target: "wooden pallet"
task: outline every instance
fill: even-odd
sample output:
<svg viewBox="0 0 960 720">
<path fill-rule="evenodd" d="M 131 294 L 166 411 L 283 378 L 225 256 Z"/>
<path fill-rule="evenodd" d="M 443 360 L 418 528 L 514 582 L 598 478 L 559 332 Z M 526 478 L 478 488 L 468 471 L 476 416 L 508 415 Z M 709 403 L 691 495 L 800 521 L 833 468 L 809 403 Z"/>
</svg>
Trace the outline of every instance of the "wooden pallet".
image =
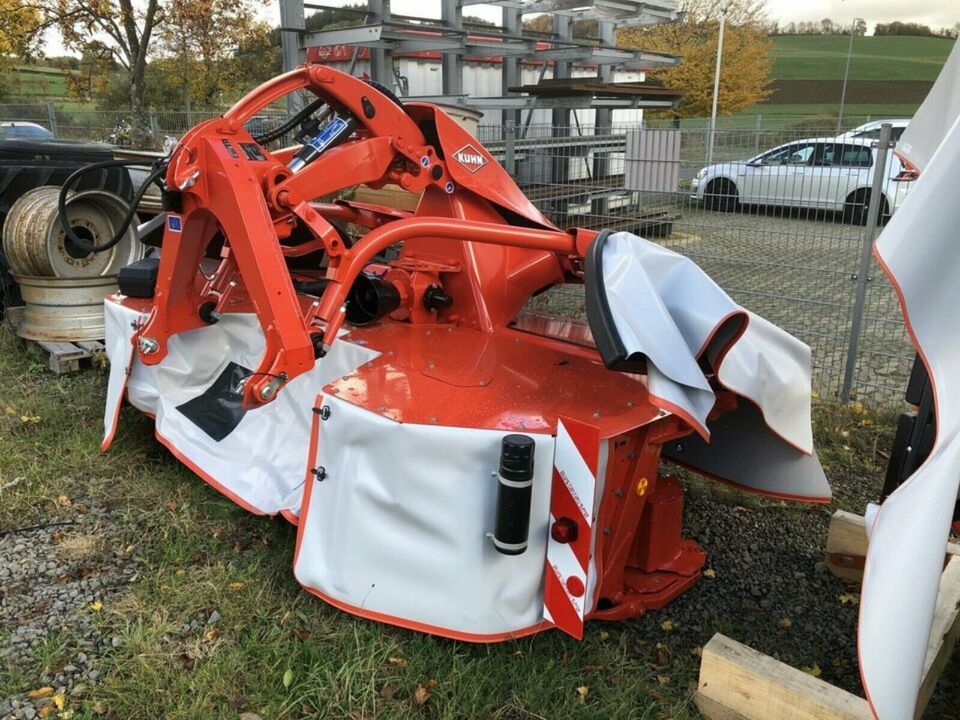
<svg viewBox="0 0 960 720">
<path fill-rule="evenodd" d="M 23 339 L 29 350 L 45 358 L 49 369 L 56 374 L 67 374 L 79 371 L 82 361 L 90 359 L 105 350 L 104 343 L 100 340 L 78 341 L 44 340 Z M 10 307 L 5 309 L 5 320 L 15 333 L 19 329 L 24 307 Z"/>
<path fill-rule="evenodd" d="M 81 361 L 90 360 L 97 354 L 105 350 L 104 342 L 98 340 L 69 342 L 61 341 L 26 340 L 28 346 L 46 357 L 47 365 L 52 372 L 59 375 L 73 373 L 79 371 L 81 366 Z"/>
<path fill-rule="evenodd" d="M 721 634 L 716 634 L 704 648 L 695 702 L 702 713 L 712 720 L 868 720 L 873 717 L 866 700 L 756 651 Z M 915 716 L 920 718 L 960 636 L 960 546 L 951 544 L 948 548 L 949 561 L 943 573 Z M 839 577 L 852 582 L 861 581 L 867 541 L 863 517 L 838 510 L 831 519 L 827 550 L 827 567 Z"/>
</svg>

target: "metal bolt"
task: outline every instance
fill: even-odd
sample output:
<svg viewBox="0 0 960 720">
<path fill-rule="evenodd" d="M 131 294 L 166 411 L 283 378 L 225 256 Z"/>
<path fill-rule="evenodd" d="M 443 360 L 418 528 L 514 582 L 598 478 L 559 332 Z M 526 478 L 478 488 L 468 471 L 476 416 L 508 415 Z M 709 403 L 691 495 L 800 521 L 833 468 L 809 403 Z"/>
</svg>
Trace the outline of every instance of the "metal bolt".
<svg viewBox="0 0 960 720">
<path fill-rule="evenodd" d="M 274 398 L 281 385 L 285 380 L 285 378 L 281 376 L 273 378 L 261 389 L 260 394 L 263 399 L 268 401 Z"/>
<path fill-rule="evenodd" d="M 455 187 L 453 183 L 454 182 L 447 182 L 444 188 L 444 189 L 448 194 L 452 194 L 454 191 Z"/>
<path fill-rule="evenodd" d="M 329 406 L 325 405 L 320 408 L 320 414 L 321 420 L 325 421 L 329 418 L 331 414 L 331 410 Z"/>
<path fill-rule="evenodd" d="M 156 353 L 159 349 L 159 343 L 157 339 L 152 337 L 141 337 L 138 344 L 140 352 L 146 355 Z"/>
<path fill-rule="evenodd" d="M 603 530 L 604 535 L 608 535 L 608 536 L 612 533 L 612 529 L 609 527 L 605 527 Z"/>
<path fill-rule="evenodd" d="M 430 162 L 428 157 L 423 155 L 420 159 L 420 165 L 425 168 L 429 166 Z"/>
<path fill-rule="evenodd" d="M 312 469 L 311 472 L 317 479 L 317 480 L 322 482 L 327 476 L 326 470 L 323 466 L 319 466 Z"/>
<path fill-rule="evenodd" d="M 628 459 L 635 459 L 637 455 L 635 451 L 629 451 L 627 454 Z"/>
<path fill-rule="evenodd" d="M 197 181 L 200 176 L 200 170 L 196 169 L 191 175 L 186 178 L 178 185 L 178 189 L 182 191 L 187 189 L 195 185 Z"/>
<path fill-rule="evenodd" d="M 684 447 L 683 443 L 678 442 L 675 447 L 675 451 L 679 453 L 681 453 L 684 451 Z"/>
</svg>

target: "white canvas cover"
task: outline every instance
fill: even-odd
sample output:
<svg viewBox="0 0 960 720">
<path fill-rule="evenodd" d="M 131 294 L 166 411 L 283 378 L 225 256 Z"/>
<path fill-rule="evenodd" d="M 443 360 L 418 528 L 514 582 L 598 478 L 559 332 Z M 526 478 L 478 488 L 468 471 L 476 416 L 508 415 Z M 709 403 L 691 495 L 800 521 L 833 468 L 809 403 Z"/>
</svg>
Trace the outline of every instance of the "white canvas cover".
<svg viewBox="0 0 960 720">
<path fill-rule="evenodd" d="M 255 314 L 228 313 L 216 324 L 171 336 L 168 354 L 158 365 L 146 366 L 134 357 L 128 374 L 115 369 L 130 363 L 134 326 L 141 313 L 109 300 L 105 304 L 107 335 L 106 344 L 111 363 L 107 410 L 105 414 L 106 445 L 112 433 L 117 407 L 125 389 L 130 404 L 156 417 L 156 437 L 198 474 L 243 507 L 257 514 L 274 514 L 284 511 L 297 516 L 307 464 L 307 453 L 315 397 L 325 384 L 377 356 L 374 350 L 345 341 L 335 343 L 327 356 L 317 362 L 312 370 L 291 380 L 272 402 L 246 412 L 235 429 L 218 442 L 179 411 L 177 407 L 203 394 L 231 362 L 247 368 L 256 368 L 264 351 L 264 338 Z"/>
<path fill-rule="evenodd" d="M 920 685 L 960 474 L 960 321 L 956 308 L 960 306 L 960 205 L 957 201 L 956 177 L 960 159 L 960 107 L 957 90 L 960 79 L 960 52 L 956 48 L 930 95 L 903 137 L 919 144 L 921 136 L 930 158 L 925 164 L 926 151 L 915 156 L 925 167 L 914 188 L 882 233 L 873 252 L 899 292 L 902 312 L 913 340 L 927 370 L 933 388 L 937 429 L 935 443 L 925 463 L 878 508 L 867 509 L 868 546 L 860 610 L 859 653 L 863 682 L 873 711 L 880 720 L 912 719 Z M 949 126 L 939 114 L 949 109 L 952 114 Z M 923 137 L 940 126 L 940 137 Z"/>
<path fill-rule="evenodd" d="M 609 234 L 602 249 L 603 292 L 625 352 L 645 356 L 651 402 L 683 416 L 697 428 L 702 439 L 691 438 L 666 449 L 668 455 L 706 473 L 760 492 L 788 497 L 829 500 L 830 490 L 813 450 L 810 409 L 811 388 L 810 351 L 806 345 L 779 328 L 739 306 L 690 259 L 629 233 Z M 742 398 L 736 411 L 722 415 L 723 441 L 713 443 L 707 418 L 717 398 L 701 364 L 705 359 L 715 369 L 718 382 Z"/>
<path fill-rule="evenodd" d="M 400 423 L 329 395 L 322 400 L 330 409 L 329 418 L 321 423 L 315 464 L 326 469 L 325 480 L 312 479 L 299 524 L 294 572 L 299 582 L 331 603 L 362 616 L 466 640 L 484 641 L 505 639 L 541 627 L 543 613 L 542 590 L 555 440 L 550 434 L 535 434 L 534 471 L 528 548 L 522 555 L 501 555 L 486 535 L 493 530 L 501 441 L 510 432 Z"/>
<path fill-rule="evenodd" d="M 921 169 L 927 166 L 956 119 L 960 114 L 960 41 L 957 41 L 936 82 L 901 137 L 895 150 Z"/>
</svg>

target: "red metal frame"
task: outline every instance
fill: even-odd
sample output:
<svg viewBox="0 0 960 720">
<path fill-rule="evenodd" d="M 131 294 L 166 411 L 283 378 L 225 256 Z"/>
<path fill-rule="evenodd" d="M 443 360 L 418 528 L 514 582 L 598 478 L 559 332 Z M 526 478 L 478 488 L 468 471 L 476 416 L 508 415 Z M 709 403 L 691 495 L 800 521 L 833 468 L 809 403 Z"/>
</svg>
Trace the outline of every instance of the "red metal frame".
<svg viewBox="0 0 960 720">
<path fill-rule="evenodd" d="M 608 393 L 608 397 L 592 398 L 610 449 L 595 550 L 601 604 L 591 616 L 608 619 L 636 616 L 665 603 L 695 582 L 705 557 L 699 546 L 680 537 L 681 494 L 675 480 L 657 477 L 662 443 L 692 432 L 687 424 L 654 408 L 640 382 L 618 375 L 622 393 L 607 382 L 588 385 L 594 373 L 603 373 L 596 351 L 580 342 L 547 338 L 509 327 L 529 298 L 540 289 L 579 278 L 584 252 L 595 234 L 585 230 L 561 231 L 543 217 L 477 140 L 435 106 L 412 103 L 402 106 L 367 83 L 326 67 L 304 66 L 255 89 L 220 118 L 201 123 L 184 136 L 169 162 L 166 185 L 179 191 L 180 204 L 165 230 L 157 285 L 149 317 L 137 333 L 139 360 L 150 366 L 164 359 L 172 335 L 205 325 L 198 308 L 212 302 L 220 312 L 252 309 L 258 317 L 267 345 L 260 364 L 243 389 L 248 406 L 270 402 L 288 381 L 312 368 L 315 361 L 336 339 L 344 321 L 346 297 L 361 272 L 374 272 L 398 288 L 402 303 L 381 330 L 357 331 L 366 343 L 386 343 L 408 362 L 382 363 L 385 376 L 433 363 L 422 348 L 436 348 L 454 363 L 469 365 L 462 329 L 487 334 L 473 367 L 465 367 L 452 385 L 465 393 L 484 386 L 483 352 L 495 364 L 528 351 L 545 355 L 528 368 L 504 367 L 500 371 L 518 382 L 545 388 L 570 356 L 584 379 L 583 387 Z M 270 152 L 258 146 L 243 125 L 264 107 L 297 90 L 309 90 L 339 111 L 347 110 L 360 122 L 353 136 L 294 174 L 287 167 L 293 151 Z M 378 187 L 390 182 L 422 196 L 415 214 L 375 205 L 323 200 L 360 183 Z M 315 272 L 327 281 L 321 297 L 297 295 L 286 259 L 323 251 L 324 261 Z M 557 415 L 583 415 L 583 396 L 571 399 L 559 393 L 548 411 L 538 407 L 526 422 L 555 424 Z M 198 270 L 209 245 L 221 235 L 226 238 L 216 273 L 210 278 Z M 431 310 L 422 303 L 425 291 L 437 284 L 457 300 L 452 307 Z M 346 247 L 333 221 L 353 223 L 369 231 L 352 247 Z M 424 340 L 436 326 L 457 329 L 444 346 Z M 379 253 L 401 243 L 400 258 L 386 265 L 373 263 Z M 286 242 L 296 227 L 307 229 L 312 239 L 298 245 Z M 430 377 L 411 371 L 411 382 L 430 383 Z M 458 161 L 458 152 L 468 148 L 470 165 Z M 397 340 L 399 324 L 409 324 L 404 340 Z M 636 386 L 643 390 L 636 401 L 627 398 Z M 409 327 L 422 327 L 424 338 Z"/>
</svg>

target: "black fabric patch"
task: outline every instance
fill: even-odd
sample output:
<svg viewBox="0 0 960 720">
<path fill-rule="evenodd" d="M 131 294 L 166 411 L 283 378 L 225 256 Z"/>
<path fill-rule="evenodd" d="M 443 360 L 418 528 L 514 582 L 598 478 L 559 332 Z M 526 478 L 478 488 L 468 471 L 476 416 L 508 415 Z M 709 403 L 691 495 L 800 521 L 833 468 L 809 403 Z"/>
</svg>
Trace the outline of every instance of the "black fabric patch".
<svg viewBox="0 0 960 720">
<path fill-rule="evenodd" d="M 230 362 L 214 382 L 201 394 L 177 407 L 177 410 L 215 441 L 219 442 L 229 435 L 241 421 L 246 411 L 243 407 L 243 389 L 241 382 L 253 372 L 234 362 Z"/>
</svg>

